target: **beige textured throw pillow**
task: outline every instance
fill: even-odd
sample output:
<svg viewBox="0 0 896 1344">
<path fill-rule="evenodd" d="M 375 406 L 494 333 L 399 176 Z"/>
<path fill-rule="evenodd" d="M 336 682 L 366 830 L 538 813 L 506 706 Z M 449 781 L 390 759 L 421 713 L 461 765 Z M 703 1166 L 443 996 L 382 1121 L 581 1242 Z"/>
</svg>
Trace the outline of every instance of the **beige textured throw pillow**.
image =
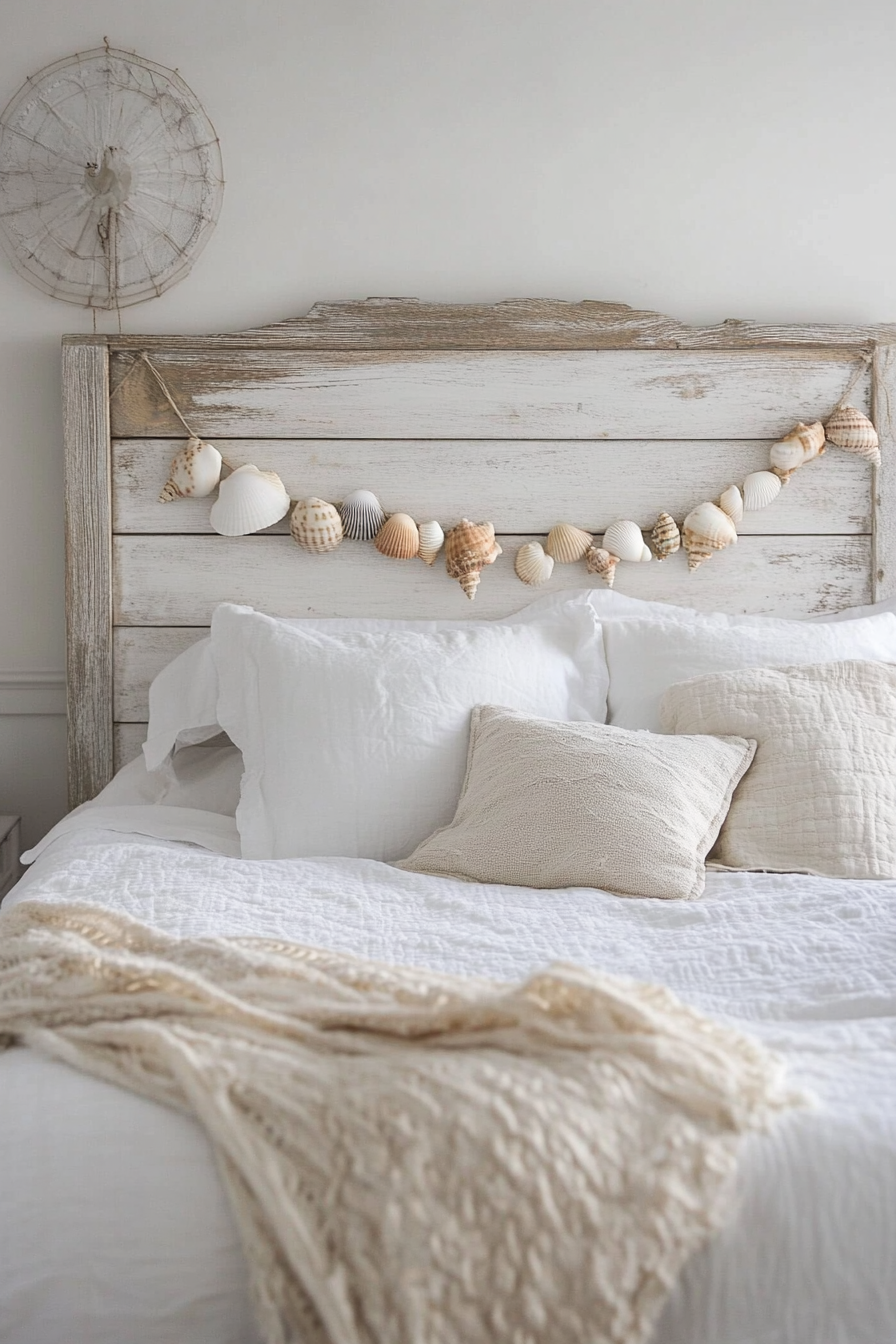
<svg viewBox="0 0 896 1344">
<path fill-rule="evenodd" d="M 896 667 L 883 663 L 852 661 L 794 667 L 754 669 L 706 675 L 668 689 L 660 709 L 665 728 L 676 733 L 743 733 L 759 742 L 754 764 L 738 788 L 711 859 L 727 867 L 750 870 L 795 871 L 846 878 L 896 878 Z"/>
<path fill-rule="evenodd" d="M 512 710 L 486 705 L 473 710 L 465 781 L 454 820 L 421 843 L 399 868 L 465 880 L 540 888 L 595 887 L 630 896 L 693 899 L 701 895 L 705 881 L 704 858 L 716 838 L 734 790 L 752 760 L 756 744 L 741 737 L 670 737 L 583 722 L 563 722 L 533 718 Z"/>
</svg>

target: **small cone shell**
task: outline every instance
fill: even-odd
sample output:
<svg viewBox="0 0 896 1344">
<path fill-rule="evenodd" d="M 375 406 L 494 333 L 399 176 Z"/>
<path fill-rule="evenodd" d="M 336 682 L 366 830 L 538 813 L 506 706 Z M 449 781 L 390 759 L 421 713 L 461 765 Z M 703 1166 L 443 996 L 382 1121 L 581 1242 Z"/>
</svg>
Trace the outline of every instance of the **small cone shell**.
<svg viewBox="0 0 896 1344">
<path fill-rule="evenodd" d="M 444 542 L 445 536 L 444 532 L 438 521 L 433 520 L 419 525 L 419 546 L 418 555 L 429 567 L 433 564 Z"/>
<path fill-rule="evenodd" d="M 222 456 L 215 447 L 192 436 L 171 461 L 168 479 L 159 496 L 159 502 L 167 502 L 179 497 L 201 498 L 210 495 L 219 484 L 222 467 Z"/>
<path fill-rule="evenodd" d="M 744 503 L 740 489 L 732 483 L 722 494 L 718 502 L 719 506 L 728 516 L 736 526 L 742 521 L 744 512 Z"/>
<path fill-rule="evenodd" d="M 319 554 L 330 552 L 340 544 L 343 538 L 343 525 L 339 512 L 335 506 L 317 497 L 309 497 L 295 503 L 290 519 L 290 532 L 297 544 L 310 553 Z"/>
<path fill-rule="evenodd" d="M 544 550 L 557 563 L 564 564 L 575 563 L 582 559 L 593 544 L 593 537 L 586 531 L 568 523 L 561 523 L 554 526 L 549 532 Z"/>
<path fill-rule="evenodd" d="M 467 519 L 463 520 L 447 534 L 445 545 L 446 569 L 449 576 L 458 579 L 468 598 L 473 601 L 479 582 L 479 573 L 484 566 L 493 563 L 502 550 L 495 539 L 494 526 L 490 523 L 474 523 Z"/>
<path fill-rule="evenodd" d="M 682 530 L 684 543 L 688 556 L 688 569 L 694 571 L 711 556 L 714 551 L 720 550 L 737 541 L 737 532 L 732 520 L 721 508 L 710 502 L 705 502 L 690 512 L 685 519 Z"/>
<path fill-rule="evenodd" d="M 390 516 L 382 526 L 375 539 L 375 547 L 383 554 L 394 559 L 411 559 L 417 556 L 420 544 L 419 530 L 415 522 L 408 514 L 397 513 Z"/>
<path fill-rule="evenodd" d="M 599 575 L 605 582 L 608 588 L 612 588 L 614 584 L 616 567 L 620 560 L 604 548 L 591 547 L 585 556 L 587 572 Z"/>
<path fill-rule="evenodd" d="M 353 540 L 370 541 L 378 534 L 386 519 L 386 515 L 377 497 L 369 490 L 361 489 L 350 493 L 343 501 L 339 510 L 345 538 Z"/>
<path fill-rule="evenodd" d="M 555 562 L 553 557 L 547 554 L 540 542 L 529 542 L 521 546 L 517 552 L 514 565 L 515 571 L 521 581 L 531 586 L 538 586 L 546 582 L 551 576 Z"/>
<path fill-rule="evenodd" d="M 822 454 L 825 449 L 825 432 L 820 420 L 808 425 L 800 422 L 785 438 L 772 445 L 770 452 L 770 468 L 786 484 L 794 472 L 805 463 Z"/>
<path fill-rule="evenodd" d="M 679 550 L 681 541 L 679 528 L 672 516 L 666 512 L 661 512 L 651 533 L 651 540 L 654 553 L 658 561 L 662 561 Z"/>
<path fill-rule="evenodd" d="M 856 454 L 875 464 L 880 464 L 879 438 L 873 424 L 860 410 L 851 406 L 844 406 L 836 409 L 825 426 L 826 437 L 829 442 L 845 451 Z"/>
</svg>

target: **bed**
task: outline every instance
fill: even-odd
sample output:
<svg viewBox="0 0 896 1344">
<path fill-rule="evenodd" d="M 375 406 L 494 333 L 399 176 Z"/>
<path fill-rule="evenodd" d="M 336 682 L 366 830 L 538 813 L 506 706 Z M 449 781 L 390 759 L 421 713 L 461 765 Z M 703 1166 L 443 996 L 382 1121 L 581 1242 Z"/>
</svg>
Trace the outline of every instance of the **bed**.
<svg viewBox="0 0 896 1344">
<path fill-rule="evenodd" d="M 587 885 L 550 890 L 456 881 L 361 857 L 242 858 L 235 814 L 241 767 L 220 740 L 179 752 L 179 780 L 161 790 L 141 761 L 150 682 L 169 661 L 204 638 L 219 602 L 248 603 L 284 618 L 505 619 L 532 599 L 513 574 L 512 552 L 578 507 L 577 523 L 598 535 L 614 518 L 676 515 L 766 463 L 769 439 L 833 406 L 864 353 L 873 355 L 852 396 L 873 415 L 881 440 L 881 468 L 831 453 L 765 512 L 746 517 L 738 543 L 690 576 L 682 558 L 619 569 L 617 599 L 595 599 L 598 619 L 656 620 L 656 606 L 732 614 L 790 656 L 793 617 L 820 631 L 849 631 L 848 611 L 876 602 L 882 616 L 895 592 L 891 401 L 896 371 L 893 328 L 685 327 L 662 317 L 604 304 L 509 303 L 486 309 L 374 301 L 317 307 L 305 318 L 237 336 L 67 338 L 65 353 L 71 805 L 80 808 L 49 836 L 3 909 L 31 900 L 107 905 L 179 936 L 269 936 L 439 971 L 515 979 L 559 959 L 666 985 L 695 1007 L 748 1030 L 784 1056 L 796 1081 L 818 1099 L 745 1146 L 734 1217 L 685 1267 L 654 1330 L 654 1344 L 877 1344 L 896 1337 L 896 1025 L 896 906 L 892 881 L 711 870 L 701 901 L 627 900 Z M 189 1119 L 25 1049 L 0 1055 L 0 1342 L 50 1344 L 60 1340 L 245 1344 L 256 1338 L 240 1241 L 205 1136 Z M 187 419 L 214 441 L 227 441 L 227 459 L 276 469 L 291 489 L 338 500 L 361 483 L 417 517 L 491 517 L 506 555 L 484 574 L 473 609 L 445 575 L 346 545 L 329 557 L 300 555 L 281 524 L 258 536 L 230 539 L 211 532 L 206 501 L 156 502 L 181 427 L 139 361 L 147 350 Z M 546 605 L 582 588 L 582 570 L 557 566 Z M 710 616 L 705 640 L 718 645 L 723 628 Z"/>
</svg>

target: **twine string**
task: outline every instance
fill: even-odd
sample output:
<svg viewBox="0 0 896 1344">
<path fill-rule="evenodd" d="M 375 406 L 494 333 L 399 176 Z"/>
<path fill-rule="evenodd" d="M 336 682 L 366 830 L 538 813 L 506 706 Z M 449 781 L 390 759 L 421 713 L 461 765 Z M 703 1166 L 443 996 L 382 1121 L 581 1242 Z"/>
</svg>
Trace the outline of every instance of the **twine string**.
<svg viewBox="0 0 896 1344">
<path fill-rule="evenodd" d="M 163 378 L 150 359 L 146 351 L 141 351 L 139 359 L 144 362 L 158 384 L 166 400 L 177 418 L 183 426 L 190 438 L 196 438 L 200 437 L 188 423 L 178 407 Z M 123 385 L 119 383 L 119 388 Z"/>
<path fill-rule="evenodd" d="M 859 365 L 850 378 L 844 391 L 835 406 L 832 414 L 842 409 L 847 403 L 850 396 L 857 384 L 872 362 L 874 352 L 872 348 L 862 352 Z"/>
</svg>

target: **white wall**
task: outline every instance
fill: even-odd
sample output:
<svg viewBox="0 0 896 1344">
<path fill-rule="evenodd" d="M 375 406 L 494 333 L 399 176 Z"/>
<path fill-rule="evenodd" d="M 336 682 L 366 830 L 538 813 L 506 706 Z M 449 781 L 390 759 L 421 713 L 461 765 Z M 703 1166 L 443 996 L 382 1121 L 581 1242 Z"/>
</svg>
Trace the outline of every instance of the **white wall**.
<svg viewBox="0 0 896 1344">
<path fill-rule="evenodd" d="M 896 7 L 891 0 L 588 0 L 78 0 L 0 0 L 0 105 L 42 64 L 109 40 L 179 70 L 207 106 L 222 140 L 227 185 L 219 227 L 189 279 L 159 300 L 124 313 L 126 329 L 195 332 L 235 329 L 301 313 L 315 300 L 390 294 L 463 301 L 525 296 L 612 298 L 697 321 L 737 318 L 896 320 L 896 155 Z M 63 647 L 59 335 L 91 328 L 88 313 L 44 298 L 0 259 L 0 674 L 62 671 Z M 3 715 L 0 695 L 0 811 L 23 811 L 32 837 L 63 807 L 61 720 Z"/>
</svg>

